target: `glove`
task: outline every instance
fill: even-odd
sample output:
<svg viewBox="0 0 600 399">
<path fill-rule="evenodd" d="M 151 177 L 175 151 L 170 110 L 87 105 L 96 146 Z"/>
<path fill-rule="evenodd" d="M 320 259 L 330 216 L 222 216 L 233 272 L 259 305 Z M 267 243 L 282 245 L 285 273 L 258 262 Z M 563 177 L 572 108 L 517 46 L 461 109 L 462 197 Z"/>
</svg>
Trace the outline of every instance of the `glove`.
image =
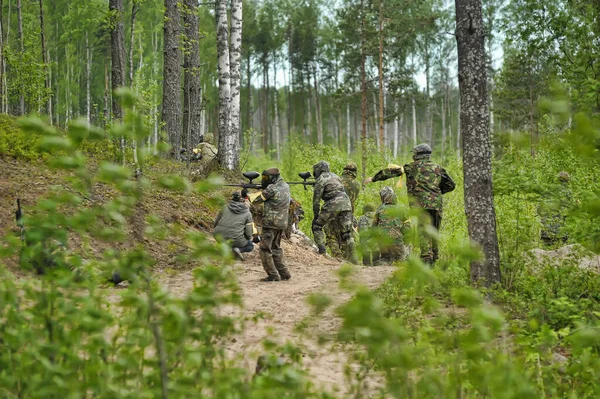
<svg viewBox="0 0 600 399">
<path fill-rule="evenodd" d="M 259 235 L 253 235 L 253 237 L 252 242 L 256 244 L 260 243 L 261 239 Z"/>
</svg>

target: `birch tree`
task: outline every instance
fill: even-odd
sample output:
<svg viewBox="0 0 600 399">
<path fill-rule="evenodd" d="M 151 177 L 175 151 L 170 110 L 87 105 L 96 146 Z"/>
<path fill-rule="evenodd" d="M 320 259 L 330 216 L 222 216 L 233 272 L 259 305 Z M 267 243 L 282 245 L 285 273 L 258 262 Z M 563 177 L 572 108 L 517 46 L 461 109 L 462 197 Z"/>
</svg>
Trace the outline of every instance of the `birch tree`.
<svg viewBox="0 0 600 399">
<path fill-rule="evenodd" d="M 162 118 L 169 141 L 173 149 L 175 159 L 180 160 L 181 138 L 181 92 L 180 87 L 181 65 L 181 60 L 179 44 L 180 24 L 180 19 L 177 0 L 165 0 L 164 39 L 164 56 L 162 114 Z"/>
<path fill-rule="evenodd" d="M 481 0 L 456 0 L 456 37 L 458 49 L 458 72 L 461 108 L 460 116 L 463 139 L 463 156 L 465 211 L 467 219 L 469 236 L 471 240 L 482 248 L 485 258 L 471 263 L 470 275 L 472 283 L 490 285 L 500 281 L 500 261 L 494 204 L 491 161 L 492 153 L 490 134 L 486 70 L 486 57 L 484 43 L 485 31 L 483 25 Z"/>
<path fill-rule="evenodd" d="M 125 53 L 124 34 L 123 15 L 124 11 L 123 0 L 109 0 L 109 8 L 112 20 L 111 27 L 111 57 L 112 65 L 111 74 L 113 91 L 125 85 Z M 115 119 L 121 120 L 123 116 L 121 105 L 117 98 L 113 95 L 112 106 L 112 112 Z"/>
<path fill-rule="evenodd" d="M 219 163 L 222 167 L 233 171 L 238 165 L 239 159 L 238 137 L 233 137 L 230 127 L 230 105 L 231 101 L 230 80 L 229 34 L 227 12 L 227 0 L 218 0 L 216 11 L 217 39 L 218 69 L 219 95 L 218 118 L 218 131 L 219 135 L 218 148 L 218 157 Z"/>
<path fill-rule="evenodd" d="M 230 131 L 232 144 L 235 152 L 239 153 L 239 145 L 241 134 L 241 71 L 242 39 L 243 15 L 243 9 L 242 0 L 231 0 L 231 25 L 230 58 L 231 78 L 230 85 L 231 95 L 230 118 Z M 238 161 L 233 159 L 233 164 L 237 165 Z M 235 155 L 237 160 L 240 155 Z"/>
</svg>

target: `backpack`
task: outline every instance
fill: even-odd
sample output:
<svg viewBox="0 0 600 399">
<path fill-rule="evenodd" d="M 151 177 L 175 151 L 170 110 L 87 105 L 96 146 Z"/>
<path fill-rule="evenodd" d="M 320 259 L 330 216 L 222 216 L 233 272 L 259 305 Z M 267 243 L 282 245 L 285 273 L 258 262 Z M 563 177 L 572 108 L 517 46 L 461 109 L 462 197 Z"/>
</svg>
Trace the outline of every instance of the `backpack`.
<svg viewBox="0 0 600 399">
<path fill-rule="evenodd" d="M 454 181 L 452 179 L 446 172 L 447 171 L 442 171 L 442 179 L 440 183 L 440 189 L 442 194 L 445 194 L 450 192 L 454 190 L 456 186 Z"/>
</svg>

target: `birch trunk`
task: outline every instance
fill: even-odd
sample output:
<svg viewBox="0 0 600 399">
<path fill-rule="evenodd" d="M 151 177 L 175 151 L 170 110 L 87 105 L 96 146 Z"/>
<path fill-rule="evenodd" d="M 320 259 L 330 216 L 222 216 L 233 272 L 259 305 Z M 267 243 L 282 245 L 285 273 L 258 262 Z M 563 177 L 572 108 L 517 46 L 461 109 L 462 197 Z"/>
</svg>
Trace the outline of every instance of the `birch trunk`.
<svg viewBox="0 0 600 399">
<path fill-rule="evenodd" d="M 91 124 L 91 73 L 92 53 L 89 44 L 88 32 L 86 30 L 86 116 L 88 124 Z"/>
<path fill-rule="evenodd" d="M 134 51 L 135 33 L 136 17 L 139 10 L 139 5 L 138 0 L 132 0 L 131 28 L 130 31 L 130 47 L 128 57 L 128 86 L 133 88 L 134 74 Z"/>
<path fill-rule="evenodd" d="M 312 105 L 313 101 L 312 96 L 312 89 L 310 77 L 310 72 L 307 67 L 307 78 L 308 96 L 307 100 L 308 120 L 308 132 L 309 140 L 312 140 L 313 128 L 312 130 L 313 125 L 312 112 Z"/>
<path fill-rule="evenodd" d="M 361 83 L 361 146 L 362 152 L 361 156 L 362 166 L 362 180 L 361 178 L 363 189 L 366 176 L 367 152 L 366 120 L 367 106 L 367 96 L 366 73 L 365 69 L 366 59 L 366 43 L 365 20 L 365 0 L 360 0 L 360 7 L 361 16 L 360 27 L 360 43 L 361 61 L 360 65 Z"/>
<path fill-rule="evenodd" d="M 251 69 L 251 55 L 249 51 L 246 61 L 246 71 L 247 79 L 246 83 L 247 87 L 247 128 L 252 129 L 254 125 L 253 120 L 254 116 L 252 110 L 252 93 L 251 76 L 252 78 Z"/>
<path fill-rule="evenodd" d="M 433 145 L 433 137 L 432 114 L 430 96 L 430 63 L 429 46 L 429 42 L 426 38 L 425 58 L 426 84 L 426 132 L 427 140 L 430 145 Z"/>
<path fill-rule="evenodd" d="M 459 115 L 457 126 L 457 134 L 456 143 L 457 155 L 459 159 L 461 156 L 462 144 L 463 146 L 461 134 L 462 136 L 462 119 L 460 116 L 462 112 L 461 100 L 459 98 L 458 107 L 458 115 Z"/>
<path fill-rule="evenodd" d="M 460 118 L 463 129 L 464 166 L 464 187 L 465 209 L 470 239 L 481 247 L 485 256 L 484 259 L 471 262 L 470 274 L 472 283 L 489 285 L 500 282 L 500 258 L 497 237 L 492 178 L 491 148 L 486 71 L 486 60 L 484 42 L 485 30 L 483 26 L 481 0 L 456 0 L 456 36 L 458 51 L 458 72 L 461 108 Z"/>
<path fill-rule="evenodd" d="M 383 0 L 379 0 L 379 60 L 378 64 L 379 86 L 379 143 L 378 145 L 381 152 L 383 152 L 386 143 L 385 139 L 384 124 L 384 96 L 383 73 L 383 52 L 384 48 L 383 27 Z"/>
<path fill-rule="evenodd" d="M 394 129 L 394 136 L 393 153 L 393 157 L 396 158 L 398 153 L 399 128 L 399 101 L 395 99 L 395 108 Z"/>
<path fill-rule="evenodd" d="M 347 141 L 346 146 L 348 156 L 350 155 L 352 151 L 351 140 L 350 119 L 350 104 L 348 100 L 346 103 L 346 137 Z"/>
<path fill-rule="evenodd" d="M 445 151 L 446 137 L 447 134 L 446 129 L 446 113 L 445 100 L 442 96 L 441 105 L 441 110 L 442 132 L 442 141 L 441 145 L 442 161 L 444 158 Z"/>
<path fill-rule="evenodd" d="M 40 38 L 41 46 L 42 58 L 44 73 L 44 82 L 45 96 L 47 96 L 46 103 L 46 111 L 50 121 L 50 124 L 52 124 L 52 111 L 50 87 L 49 78 L 49 72 L 48 74 L 49 64 L 48 55 L 46 51 L 45 28 L 44 19 L 43 0 L 39 0 L 40 16 L 39 14 L 40 22 Z"/>
<path fill-rule="evenodd" d="M 318 140 L 319 144 L 323 145 L 324 141 L 323 133 L 322 118 L 319 95 L 319 88 L 317 70 L 316 63 L 313 63 L 313 76 L 315 95 L 315 103 L 316 107 L 315 110 L 316 116 L 317 130 Z"/>
<path fill-rule="evenodd" d="M 181 139 L 182 129 L 181 106 L 181 89 L 180 85 L 181 69 L 181 52 L 179 47 L 180 25 L 180 17 L 178 7 L 178 0 L 165 0 L 164 39 L 164 56 L 162 114 L 161 118 L 164 124 L 168 139 L 173 151 L 173 155 L 176 160 L 180 160 Z"/>
<path fill-rule="evenodd" d="M 104 64 L 105 87 L 104 88 L 104 119 L 105 123 L 111 120 L 110 100 L 109 97 L 109 80 L 108 59 Z M 58 107 L 58 95 L 57 97 L 57 109 Z M 58 110 L 57 112 L 57 120 L 58 118 Z M 58 119 L 57 122 L 58 125 Z"/>
<path fill-rule="evenodd" d="M 374 136 L 376 140 L 377 148 L 380 152 L 383 151 L 382 146 L 382 141 L 379 132 L 379 127 L 380 127 L 377 107 L 378 103 L 377 97 L 374 91 L 373 93 L 373 102 L 372 100 L 373 106 L 373 136 Z"/>
<path fill-rule="evenodd" d="M 21 0 L 17 0 L 18 27 L 18 31 L 20 44 L 21 59 L 22 59 L 25 51 L 24 44 L 23 30 L 22 13 L 22 4 Z M 19 109 L 20 115 L 25 115 L 25 101 L 23 92 L 23 88 L 20 88 L 20 107 Z"/>
<path fill-rule="evenodd" d="M 278 103 L 278 91 L 276 87 L 274 87 L 274 99 L 273 97 L 274 104 L 274 129 L 275 141 L 276 157 L 277 161 L 280 161 L 280 154 L 281 150 L 280 137 L 281 137 L 279 120 Z M 275 66 L 275 61 L 274 64 Z"/>
<path fill-rule="evenodd" d="M 112 68 L 111 72 L 112 80 L 112 88 L 113 92 L 119 88 L 125 86 L 125 55 L 124 34 L 123 13 L 124 15 L 123 0 L 109 0 L 109 9 L 114 15 L 111 32 L 111 48 Z M 115 119 L 121 120 L 123 116 L 121 105 L 116 96 L 113 96 L 112 107 L 112 112 Z"/>
<path fill-rule="evenodd" d="M 238 154 L 236 156 L 239 160 L 239 147 L 241 132 L 241 121 L 240 116 L 241 102 L 240 98 L 241 94 L 241 57 L 242 35 L 242 23 L 243 13 L 242 0 L 231 0 L 231 40 L 230 57 L 231 79 L 230 85 L 231 91 L 230 123 L 231 129 L 231 141 L 233 141 L 234 153 Z M 237 168 L 238 160 L 233 160 L 233 163 Z M 197 2 L 197 0 L 190 0 L 193 2 Z"/>
<path fill-rule="evenodd" d="M 237 148 L 238 139 L 237 135 L 232 134 L 230 127 L 230 106 L 231 102 L 230 73 L 229 34 L 227 11 L 227 0 L 218 0 L 216 12 L 217 28 L 217 47 L 218 59 L 219 93 L 218 124 L 219 139 L 218 144 L 218 158 L 220 166 L 233 171 L 237 167 L 239 159 L 239 148 Z"/>
<path fill-rule="evenodd" d="M 184 102 L 183 131 L 186 141 L 185 145 L 188 153 L 200 142 L 201 136 L 200 126 L 201 112 L 200 62 L 199 42 L 200 42 L 198 22 L 198 4 L 196 0 L 185 0 L 184 26 L 185 32 L 184 71 Z"/>
<path fill-rule="evenodd" d="M 412 105 L 412 126 L 413 130 L 412 135 L 413 146 L 416 147 L 417 145 L 417 129 L 416 112 L 416 108 L 414 94 L 411 99 Z"/>
</svg>

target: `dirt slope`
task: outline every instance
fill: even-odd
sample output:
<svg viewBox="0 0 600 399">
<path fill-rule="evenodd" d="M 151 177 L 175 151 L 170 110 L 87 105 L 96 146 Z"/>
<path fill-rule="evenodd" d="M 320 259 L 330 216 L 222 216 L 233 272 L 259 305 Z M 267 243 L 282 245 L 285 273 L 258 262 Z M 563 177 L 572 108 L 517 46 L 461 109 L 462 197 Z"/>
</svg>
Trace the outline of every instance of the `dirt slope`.
<svg viewBox="0 0 600 399">
<path fill-rule="evenodd" d="M 304 363 L 318 385 L 332 392 L 344 386 L 344 367 L 347 361 L 347 355 L 330 346 L 322 347 L 317 344 L 315 339 L 304 336 L 294 331 L 295 326 L 311 312 L 306 300 L 308 295 L 314 292 L 326 293 L 334 299 L 334 304 L 340 304 L 349 299 L 349 294 L 339 292 L 336 271 L 343 265 L 339 261 L 318 255 L 310 248 L 294 246 L 288 243 L 283 243 L 287 265 L 292 275 L 292 279 L 288 281 L 266 283 L 259 280 L 266 275 L 261 265 L 257 246 L 255 251 L 246 257 L 246 262 L 236 262 L 238 280 L 243 291 L 244 311 L 246 316 L 251 316 L 260 312 L 265 313 L 267 317 L 255 326 L 249 326 L 243 334 L 228 346 L 233 356 L 241 353 L 245 354 L 245 366 L 252 369 L 262 349 L 261 342 L 268 337 L 280 343 L 290 341 L 302 348 L 304 359 Z M 380 284 L 390 275 L 394 268 L 390 266 L 360 267 L 355 278 L 364 284 L 374 288 Z M 174 295 L 182 295 L 191 289 L 193 280 L 190 271 L 161 279 Z M 339 326 L 339 321 L 331 312 L 327 312 L 318 322 L 313 332 L 334 334 Z M 274 331 L 273 336 L 268 332 L 269 326 Z"/>
</svg>

